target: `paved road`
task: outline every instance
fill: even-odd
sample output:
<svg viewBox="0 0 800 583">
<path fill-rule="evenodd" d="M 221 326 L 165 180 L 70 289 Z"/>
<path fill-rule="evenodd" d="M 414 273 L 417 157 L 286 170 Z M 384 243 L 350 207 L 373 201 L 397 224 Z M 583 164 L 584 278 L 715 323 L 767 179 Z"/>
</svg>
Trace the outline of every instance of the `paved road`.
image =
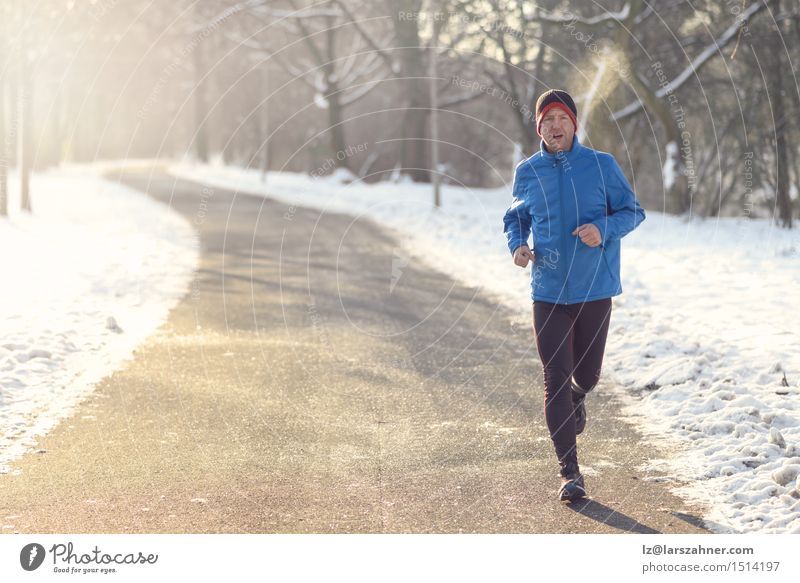
<svg viewBox="0 0 800 583">
<path fill-rule="evenodd" d="M 541 376 L 529 327 L 510 327 L 504 308 L 401 253 L 396 239 L 370 221 L 212 189 L 148 171 L 124 173 L 119 179 L 170 205 L 197 226 L 202 246 L 201 265 L 190 292 L 126 367 L 104 380 L 76 413 L 39 442 L 38 448 L 15 464 L 21 474 L 0 476 L 0 518 L 4 532 L 504 532 L 508 533 L 581 532 L 703 532 L 698 509 L 686 506 L 654 475 L 636 469 L 649 458 L 666 454 L 649 448 L 620 418 L 619 405 L 603 393 L 592 396 L 588 429 L 578 440 L 592 500 L 569 505 L 556 501 L 557 469 L 543 417 Z"/>
</svg>

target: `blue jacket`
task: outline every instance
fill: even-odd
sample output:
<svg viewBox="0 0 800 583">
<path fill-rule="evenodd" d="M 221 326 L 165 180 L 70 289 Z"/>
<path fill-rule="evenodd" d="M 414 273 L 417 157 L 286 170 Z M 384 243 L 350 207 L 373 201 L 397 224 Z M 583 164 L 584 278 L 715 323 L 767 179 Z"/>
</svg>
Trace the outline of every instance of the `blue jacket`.
<svg viewBox="0 0 800 583">
<path fill-rule="evenodd" d="M 540 151 L 518 164 L 515 170 L 513 189 L 513 203 L 504 215 L 504 229 L 511 254 L 520 246 L 527 244 L 529 235 L 533 235 L 533 251 L 535 255 L 531 277 L 532 299 L 561 304 L 571 304 L 612 297 L 622 293 L 620 278 L 620 239 L 645 220 L 645 214 L 621 169 L 612 155 L 583 146 L 575 135 L 571 150 L 554 154 L 547 151 L 542 141 Z M 603 241 L 596 247 L 588 246 L 572 233 L 579 225 L 591 223 L 598 227 Z"/>
</svg>

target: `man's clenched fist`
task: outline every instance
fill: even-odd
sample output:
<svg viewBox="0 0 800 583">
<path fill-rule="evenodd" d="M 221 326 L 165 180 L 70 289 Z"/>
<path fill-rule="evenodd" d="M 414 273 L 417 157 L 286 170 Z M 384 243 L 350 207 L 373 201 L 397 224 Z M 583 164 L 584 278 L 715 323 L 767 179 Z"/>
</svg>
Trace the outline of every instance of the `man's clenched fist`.
<svg viewBox="0 0 800 583">
<path fill-rule="evenodd" d="M 589 223 L 580 226 L 575 229 L 572 234 L 580 237 L 581 241 L 589 247 L 595 247 L 600 245 L 602 238 L 599 229 L 593 224 Z"/>
<path fill-rule="evenodd" d="M 533 262 L 535 258 L 534 254 L 527 245 L 522 245 L 515 250 L 513 256 L 514 263 L 519 266 L 524 268 L 527 267 L 529 261 Z"/>
</svg>

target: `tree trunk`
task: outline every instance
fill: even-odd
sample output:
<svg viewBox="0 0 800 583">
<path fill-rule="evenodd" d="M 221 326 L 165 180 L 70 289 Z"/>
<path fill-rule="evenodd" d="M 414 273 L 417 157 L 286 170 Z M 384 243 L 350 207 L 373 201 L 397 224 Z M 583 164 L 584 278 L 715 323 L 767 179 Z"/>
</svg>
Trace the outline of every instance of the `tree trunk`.
<svg viewBox="0 0 800 583">
<path fill-rule="evenodd" d="M 269 149 L 271 141 L 269 138 L 270 131 L 269 114 L 269 100 L 268 98 L 270 89 L 269 66 L 268 60 L 261 63 L 259 69 L 260 90 L 259 94 L 262 95 L 265 100 L 261 105 L 258 117 L 259 123 L 259 139 L 261 151 L 261 162 L 262 182 L 266 180 L 271 158 Z"/>
<path fill-rule="evenodd" d="M 773 87 L 772 98 L 776 153 L 775 158 L 776 166 L 776 200 L 779 213 L 779 224 L 786 228 L 792 228 L 792 208 L 789 193 L 788 148 L 786 136 L 788 127 L 788 119 L 784 102 L 783 89 L 783 76 L 785 72 L 783 66 L 781 32 L 780 23 L 774 25 L 772 57 L 769 61 Z M 772 0 L 772 12 L 773 16 L 780 14 L 780 0 Z"/>
<path fill-rule="evenodd" d="M 197 43 L 193 50 L 194 80 L 193 92 L 195 127 L 196 132 L 194 141 L 198 160 L 202 163 L 209 163 L 209 151 L 207 129 L 208 120 L 206 118 L 208 111 L 206 97 L 208 78 L 204 79 L 206 71 L 206 61 L 204 47 L 205 38 L 198 38 Z M 198 22 L 200 16 L 198 13 Z"/>
<path fill-rule="evenodd" d="M 17 101 L 19 123 L 18 152 L 17 156 L 20 182 L 20 206 L 22 210 L 31 212 L 30 188 L 30 175 L 32 124 L 33 79 L 26 54 L 26 48 L 27 36 L 22 28 L 23 17 L 22 6 L 22 0 L 20 0 L 18 12 L 20 27 L 18 46 L 18 74 L 17 78 L 18 84 L 18 103 Z"/>
<path fill-rule="evenodd" d="M 692 192 L 688 178 L 690 173 L 689 166 L 692 160 L 691 137 L 680 124 L 685 123 L 685 113 L 678 101 L 671 107 L 655 95 L 655 91 L 643 82 L 636 73 L 631 57 L 631 30 L 635 30 L 635 19 L 644 8 L 643 0 L 632 0 L 629 13 L 622 27 L 618 27 L 615 36 L 615 43 L 619 48 L 626 70 L 630 72 L 626 80 L 631 83 L 636 94 L 644 103 L 646 108 L 656 115 L 665 133 L 665 165 L 671 165 L 663 171 L 672 175 L 672 180 L 666 191 L 666 209 L 677 214 L 688 212 L 691 208 Z M 676 155 L 669 156 L 677 148 Z"/>
<path fill-rule="evenodd" d="M 430 118 L 430 167 L 432 171 L 432 179 L 434 195 L 434 208 L 440 208 L 441 204 L 441 176 L 439 172 L 439 149 L 438 114 L 437 110 L 438 106 L 437 96 L 438 74 L 437 68 L 438 62 L 438 45 L 439 39 L 440 23 L 435 20 L 433 30 L 433 36 L 430 49 L 429 62 L 429 94 L 431 111 Z"/>
<path fill-rule="evenodd" d="M 534 154 L 540 148 L 540 138 L 536 132 L 535 103 L 538 98 L 539 93 L 543 92 L 541 79 L 544 79 L 545 73 L 545 58 L 548 44 L 543 40 L 539 45 L 535 62 L 533 74 L 534 77 L 533 82 L 532 101 L 525 104 L 529 108 L 530 115 L 522 120 L 523 140 L 523 146 L 525 154 L 529 156 Z M 544 29 L 542 33 L 544 36 Z"/>
<path fill-rule="evenodd" d="M 7 133 L 10 125 L 6 123 L 6 115 L 7 109 L 6 105 L 7 83 L 4 82 L 0 84 L 0 217 L 8 215 L 8 171 L 9 163 L 8 156 L 9 154 L 8 145 L 10 138 Z M 0 42 L 5 45 L 4 26 L 5 19 L 0 20 Z M 1 52 L 5 58 L 5 49 Z"/>
<path fill-rule="evenodd" d="M 419 33 L 419 18 L 400 17 L 404 14 L 419 14 L 421 10 L 421 0 L 399 0 L 391 5 L 397 43 L 399 47 L 401 74 L 405 79 L 403 86 L 406 98 L 406 108 L 403 119 L 403 139 L 401 143 L 401 172 L 410 175 L 415 182 L 430 182 L 430 173 L 427 167 L 426 132 L 427 118 L 429 107 L 424 49 L 421 45 Z"/>
<path fill-rule="evenodd" d="M 347 154 L 347 146 L 345 140 L 343 124 L 343 109 L 341 103 L 341 95 L 335 70 L 336 55 L 335 38 L 335 29 L 332 17 L 326 17 L 326 53 L 327 59 L 322 68 L 325 79 L 326 93 L 325 98 L 328 105 L 328 117 L 330 146 L 332 159 L 336 167 L 351 169 L 350 158 Z"/>
<path fill-rule="evenodd" d="M 20 208 L 25 211 L 32 212 L 30 185 L 30 177 L 32 162 L 32 141 L 33 135 L 32 126 L 33 82 L 32 75 L 27 63 L 21 63 L 23 69 L 20 90 L 20 126 L 19 153 L 18 157 L 20 177 Z"/>
</svg>

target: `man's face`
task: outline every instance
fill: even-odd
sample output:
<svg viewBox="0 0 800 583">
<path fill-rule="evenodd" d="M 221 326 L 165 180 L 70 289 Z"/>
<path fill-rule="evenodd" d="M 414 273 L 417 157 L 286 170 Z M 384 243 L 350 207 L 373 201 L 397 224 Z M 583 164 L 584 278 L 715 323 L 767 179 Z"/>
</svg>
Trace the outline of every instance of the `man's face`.
<svg viewBox="0 0 800 583">
<path fill-rule="evenodd" d="M 552 152 L 561 151 L 566 151 L 571 149 L 575 129 L 572 121 L 568 114 L 560 107 L 552 107 L 545 115 L 542 119 L 540 127 L 541 135 L 548 150 Z"/>
</svg>

